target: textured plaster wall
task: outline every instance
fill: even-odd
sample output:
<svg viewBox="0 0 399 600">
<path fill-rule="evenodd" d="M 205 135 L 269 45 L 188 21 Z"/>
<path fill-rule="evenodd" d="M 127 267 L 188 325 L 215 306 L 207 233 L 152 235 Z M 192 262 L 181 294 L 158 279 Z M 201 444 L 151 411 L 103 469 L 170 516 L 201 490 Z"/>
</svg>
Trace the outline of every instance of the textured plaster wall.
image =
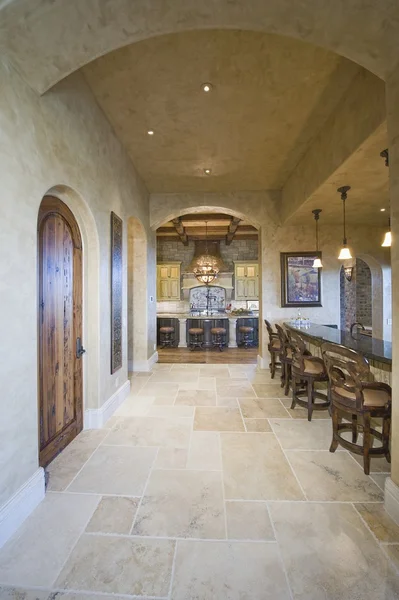
<svg viewBox="0 0 399 600">
<path fill-rule="evenodd" d="M 399 237 L 399 66 L 387 81 L 387 116 L 389 143 L 389 149 L 390 167 L 389 165 L 392 241 L 391 255 L 392 265 L 392 342 L 393 350 L 392 395 L 392 421 L 391 434 L 392 438 L 391 453 L 392 461 L 391 478 L 395 484 L 399 486 L 399 404 L 397 400 L 399 392 L 399 247 L 398 243 Z"/>
<path fill-rule="evenodd" d="M 0 205 L 0 282 L 1 314 L 0 378 L 2 387 L 0 431 L 0 506 L 34 473 L 38 465 L 37 384 L 37 214 L 43 195 L 54 186 L 63 191 L 62 197 L 73 209 L 83 232 L 85 260 L 84 290 L 85 298 L 85 342 L 87 353 L 83 359 L 91 364 L 90 370 L 85 369 L 85 407 L 98 408 L 127 380 L 127 268 L 125 269 L 123 318 L 124 352 L 123 369 L 110 376 L 110 210 L 115 211 L 124 221 L 124 262 L 127 266 L 127 221 L 130 216 L 139 217 L 149 239 L 156 239 L 149 227 L 148 202 L 147 194 L 128 157 L 80 75 L 73 76 L 42 97 L 37 96 L 8 65 L 0 64 L 0 179 L 3 187 Z M 153 276 L 155 280 L 155 246 L 153 242 Z"/>
<path fill-rule="evenodd" d="M 282 222 L 286 220 L 333 174 L 386 119 L 385 94 L 385 86 L 383 81 L 368 71 L 362 70 L 355 78 L 336 109 L 327 120 L 287 181 L 283 189 L 282 200 L 280 211 Z M 339 177 L 350 178 L 350 172 Z M 366 191 L 368 186 L 366 182 Z"/>
<path fill-rule="evenodd" d="M 201 212 L 205 211 L 224 212 L 244 217 L 260 228 L 261 298 L 263 317 L 275 322 L 281 322 L 296 316 L 296 308 L 281 308 L 280 252 L 299 251 L 307 251 L 315 249 L 315 237 L 314 226 L 280 225 L 275 206 L 279 201 L 279 194 L 275 192 L 238 192 L 229 194 L 151 194 L 150 199 L 151 226 L 155 228 L 174 217 L 190 212 Z M 320 226 L 320 244 L 323 254 L 323 270 L 322 283 L 323 307 L 302 309 L 302 315 L 320 323 L 340 324 L 340 282 L 339 275 L 341 263 L 337 258 L 342 238 L 342 228 L 338 226 L 326 226 Z M 378 227 L 350 227 L 348 234 L 349 244 L 354 254 L 371 256 L 377 265 L 389 267 L 389 251 L 380 247 L 383 232 Z M 260 354 L 267 358 L 267 339 L 263 332 Z"/>
</svg>

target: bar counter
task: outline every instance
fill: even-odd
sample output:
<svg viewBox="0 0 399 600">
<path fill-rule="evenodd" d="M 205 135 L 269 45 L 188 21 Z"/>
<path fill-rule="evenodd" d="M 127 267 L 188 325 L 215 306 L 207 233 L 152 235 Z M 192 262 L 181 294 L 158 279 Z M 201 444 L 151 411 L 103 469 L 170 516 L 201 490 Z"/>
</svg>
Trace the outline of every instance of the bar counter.
<svg viewBox="0 0 399 600">
<path fill-rule="evenodd" d="M 295 321 L 284 322 L 285 328 L 300 332 L 310 346 L 310 351 L 314 354 L 321 356 L 321 351 L 320 347 L 323 342 L 330 342 L 342 345 L 346 347 L 357 351 L 368 359 L 372 371 L 378 380 L 390 383 L 391 379 L 392 357 L 392 343 L 365 335 L 363 335 L 358 332 L 351 335 L 350 331 L 345 331 L 331 327 L 310 322 L 302 323 Z"/>
</svg>

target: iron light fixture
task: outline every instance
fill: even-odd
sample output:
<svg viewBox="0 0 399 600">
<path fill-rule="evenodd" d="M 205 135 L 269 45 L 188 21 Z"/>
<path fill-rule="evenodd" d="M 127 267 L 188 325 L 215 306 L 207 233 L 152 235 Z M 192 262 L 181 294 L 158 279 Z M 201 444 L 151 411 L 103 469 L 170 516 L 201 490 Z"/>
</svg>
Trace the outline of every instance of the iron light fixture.
<svg viewBox="0 0 399 600">
<path fill-rule="evenodd" d="M 389 216 L 388 223 L 388 230 L 385 234 L 383 242 L 381 245 L 383 247 L 391 247 L 392 240 L 391 231 L 391 227 L 390 218 Z M 380 153 L 380 157 L 384 158 L 385 162 L 385 166 L 389 167 L 389 152 L 387 148 Z"/>
<path fill-rule="evenodd" d="M 352 259 L 351 252 L 347 246 L 346 229 L 346 217 L 345 202 L 347 198 L 347 192 L 352 188 L 349 186 L 342 186 L 336 190 L 341 194 L 341 198 L 343 202 L 343 245 L 341 249 L 339 254 L 338 259 L 343 260 Z"/>
<path fill-rule="evenodd" d="M 353 273 L 354 268 L 350 266 L 348 267 L 344 267 L 344 273 L 345 277 L 349 283 L 352 279 Z"/>
<path fill-rule="evenodd" d="M 322 211 L 322 209 L 315 209 L 311 212 L 313 213 L 316 225 L 316 252 L 319 253 L 319 245 L 318 226 L 319 216 Z M 322 268 L 323 266 L 320 257 L 316 257 L 313 263 L 313 268 Z"/>
<path fill-rule="evenodd" d="M 205 253 L 197 257 L 193 265 L 193 271 L 196 279 L 205 285 L 208 285 L 216 279 L 218 275 L 220 269 L 219 262 L 218 258 L 209 254 L 208 247 L 207 221 L 205 221 L 206 232 L 205 233 Z"/>
</svg>

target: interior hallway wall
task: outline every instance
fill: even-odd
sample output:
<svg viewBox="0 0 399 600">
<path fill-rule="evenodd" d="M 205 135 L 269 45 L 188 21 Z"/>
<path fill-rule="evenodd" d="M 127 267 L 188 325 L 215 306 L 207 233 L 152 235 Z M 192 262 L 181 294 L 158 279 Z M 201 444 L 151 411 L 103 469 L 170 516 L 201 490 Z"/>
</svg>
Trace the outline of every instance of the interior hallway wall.
<svg viewBox="0 0 399 600">
<path fill-rule="evenodd" d="M 0 379 L 2 385 L 0 431 L 2 443 L 0 449 L 0 507 L 34 474 L 38 466 L 37 368 L 37 221 L 39 205 L 44 194 L 55 186 L 67 186 L 74 190 L 93 217 L 99 241 L 99 261 L 96 266 L 99 285 L 98 294 L 98 318 L 99 348 L 91 348 L 84 339 L 87 351 L 84 361 L 95 352 L 99 354 L 96 372 L 89 375 L 98 379 L 94 394 L 85 400 L 87 408 L 100 408 L 127 380 L 127 222 L 129 217 L 137 216 L 143 224 L 153 249 L 150 259 L 155 263 L 155 237 L 149 226 L 148 195 L 130 160 L 80 74 L 71 76 L 42 97 L 33 92 L 7 64 L 0 64 L 0 179 L 2 183 L 2 195 L 0 203 L 0 277 L 1 317 Z M 110 375 L 110 211 L 119 215 L 124 221 L 124 264 L 123 333 L 124 355 L 123 368 Z M 84 253 L 91 253 L 92 247 L 85 245 Z M 155 344 L 155 325 L 150 333 Z M 90 312 L 92 298 L 88 298 L 88 308 Z"/>
<path fill-rule="evenodd" d="M 296 316 L 297 308 L 281 308 L 280 252 L 310 251 L 315 248 L 315 232 L 310 210 L 309 225 L 281 225 L 276 208 L 279 204 L 280 194 L 274 190 L 263 192 L 240 192 L 225 194 L 150 194 L 150 204 L 151 224 L 154 229 L 166 221 L 187 212 L 222 211 L 238 215 L 243 215 L 260 229 L 261 293 L 261 302 L 263 317 L 273 322 L 283 322 Z M 303 316 L 319 323 L 340 324 L 340 270 L 342 263 L 337 258 L 342 240 L 342 226 L 320 226 L 320 246 L 323 258 L 322 293 L 322 307 L 303 308 L 301 312 Z M 348 228 L 348 242 L 354 254 L 366 254 L 372 256 L 379 265 L 389 266 L 390 260 L 389 250 L 381 248 L 382 229 L 363 226 L 354 226 L 350 224 Z M 269 361 L 267 346 L 268 340 L 263 327 L 260 351 L 263 366 L 267 368 Z"/>
</svg>

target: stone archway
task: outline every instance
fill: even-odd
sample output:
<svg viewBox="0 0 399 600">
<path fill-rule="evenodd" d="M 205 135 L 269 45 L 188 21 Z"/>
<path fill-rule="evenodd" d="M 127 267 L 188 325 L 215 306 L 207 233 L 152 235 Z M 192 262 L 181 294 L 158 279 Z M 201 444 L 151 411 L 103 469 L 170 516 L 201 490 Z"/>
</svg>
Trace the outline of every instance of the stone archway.
<svg viewBox="0 0 399 600">
<path fill-rule="evenodd" d="M 91 410 L 99 409 L 100 387 L 100 330 L 99 326 L 100 314 L 100 297 L 99 280 L 100 262 L 99 241 L 97 227 L 93 215 L 81 196 L 78 192 L 66 185 L 56 185 L 47 190 L 45 194 L 57 197 L 68 206 L 73 213 L 79 226 L 82 237 L 82 242 L 84 251 L 83 274 L 83 344 L 88 351 L 83 364 L 83 384 L 84 429 L 91 428 L 90 418 Z"/>
<path fill-rule="evenodd" d="M 140 220 L 135 217 L 131 217 L 128 222 L 128 371 L 149 371 L 152 365 L 157 359 L 157 353 L 151 344 L 154 337 L 152 318 L 149 307 L 155 302 L 155 298 L 149 294 L 149 283 L 150 275 L 147 269 L 148 246 L 146 232 Z"/>
<path fill-rule="evenodd" d="M 164 202 L 160 205 L 154 201 L 155 196 L 152 197 L 151 210 L 151 227 L 154 231 L 165 223 L 183 215 L 206 213 L 215 214 L 223 213 L 232 216 L 237 217 L 250 223 L 258 230 L 259 298 L 259 346 L 258 363 L 261 368 L 267 368 L 269 363 L 266 337 L 264 333 L 262 324 L 263 320 L 262 291 L 262 244 L 261 240 L 262 232 L 261 223 L 252 215 L 250 210 L 244 212 L 239 208 L 243 205 L 241 198 L 229 198 L 231 206 L 225 206 L 217 204 L 218 196 L 215 194 L 215 205 L 207 205 L 195 204 L 196 199 L 189 195 L 186 198 L 183 194 L 183 200 L 176 196 L 171 195 L 170 202 Z"/>
</svg>

